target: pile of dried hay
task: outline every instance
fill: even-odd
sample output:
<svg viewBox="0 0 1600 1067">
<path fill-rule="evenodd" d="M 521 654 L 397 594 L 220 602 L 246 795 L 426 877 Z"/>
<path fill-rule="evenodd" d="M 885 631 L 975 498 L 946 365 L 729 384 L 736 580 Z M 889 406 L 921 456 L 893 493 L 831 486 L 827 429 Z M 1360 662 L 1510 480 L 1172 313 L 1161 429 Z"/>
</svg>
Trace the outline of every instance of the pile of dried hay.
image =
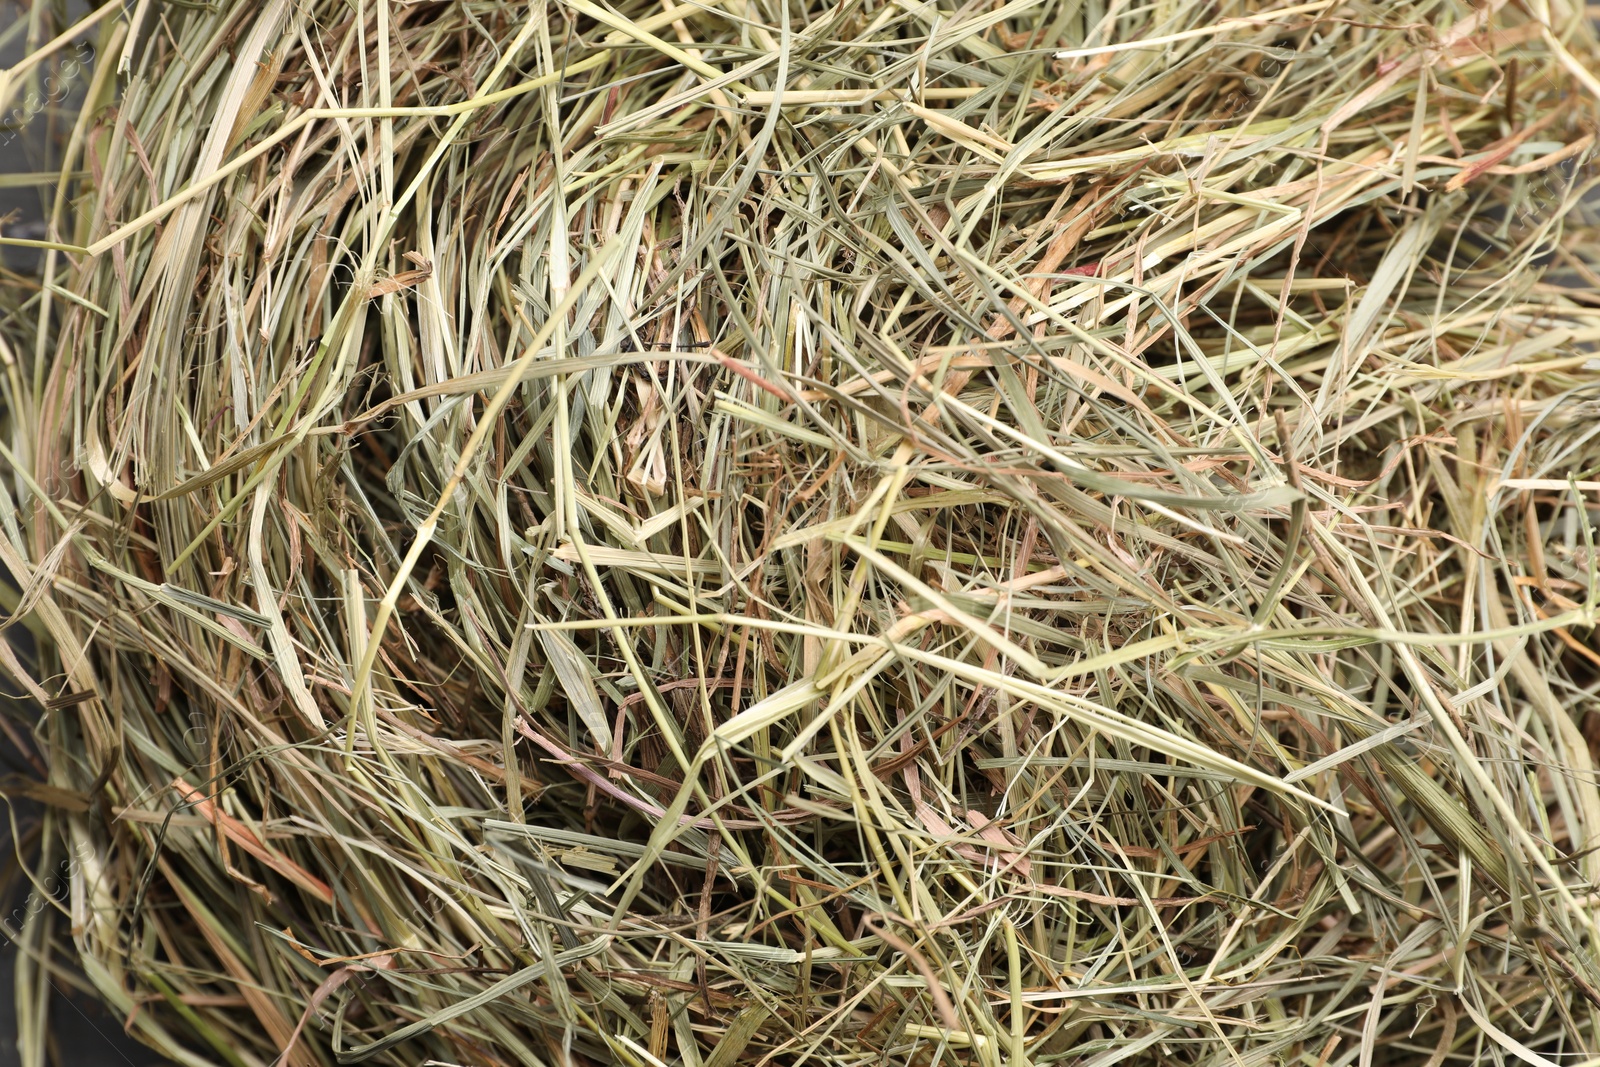
<svg viewBox="0 0 1600 1067">
<path fill-rule="evenodd" d="M 38 275 L 2 278 L 4 610 L 39 646 L 6 645 L 5 668 L 44 710 L 8 707 L 8 729 L 36 747 L 40 781 L 7 788 L 46 804 L 30 875 L 69 869 L 71 894 L 25 916 L 18 937 L 29 1064 L 43 1063 L 47 980 L 78 966 L 134 1034 L 179 1064 L 873 1065 L 1594 1063 L 1600 1041 L 1600 795 L 1588 739 L 1600 739 L 1595 523 L 1600 471 L 1600 250 L 1592 206 L 1600 53 L 1577 0 L 1016 0 L 989 2 L 702 0 L 149 4 L 67 25 L 41 1 L 25 32 L 38 51 L 0 83 L 9 101 L 94 40 Z"/>
</svg>

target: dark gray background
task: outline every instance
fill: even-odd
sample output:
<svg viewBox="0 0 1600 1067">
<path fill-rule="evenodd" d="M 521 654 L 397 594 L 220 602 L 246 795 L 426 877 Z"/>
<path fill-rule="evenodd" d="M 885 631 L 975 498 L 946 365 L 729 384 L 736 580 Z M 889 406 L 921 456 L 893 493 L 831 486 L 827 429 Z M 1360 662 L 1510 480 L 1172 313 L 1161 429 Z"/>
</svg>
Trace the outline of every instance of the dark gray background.
<svg viewBox="0 0 1600 1067">
<path fill-rule="evenodd" d="M 44 211 L 55 190 L 53 185 L 6 187 L 3 175 L 59 171 L 59 145 L 70 128 L 78 96 L 70 88 L 37 111 L 26 106 L 27 87 L 22 88 L 0 114 L 0 220 L 12 217 L 3 225 L 6 236 L 42 238 Z M 124 1036 L 120 1019 L 112 1018 L 99 1003 L 70 989 L 58 980 L 50 1008 L 52 1063 L 61 1067 L 149 1067 L 165 1062 Z M 14 1001 L 16 949 L 0 935 L 0 1067 L 17 1067 L 20 1063 L 15 1044 L 17 1031 Z M 0 695 L 1 710 L 24 728 L 41 710 L 30 701 L 15 700 Z M 0 263 L 12 270 L 30 270 L 38 261 L 37 254 L 12 248 L 0 253 Z M 17 0 L 0 0 L 0 35 L 26 17 L 26 11 Z M 0 816 L 0 868 L 17 862 L 7 820 Z M 0 50 L 0 68 L 9 67 L 25 54 L 26 33 Z M 12 627 L 0 639 L 15 642 L 25 661 L 32 658 L 22 627 Z M 0 903 L 0 915 L 8 916 L 27 905 L 26 893 L 20 891 Z M 15 752 L 0 752 L 0 774 L 21 769 Z M 38 818 L 38 812 L 19 804 L 17 822 L 25 827 Z M 75 17 L 88 9 L 80 0 L 67 5 Z M 78 75 L 79 93 L 90 73 L 87 69 Z M 0 580 L 10 580 L 1 570 Z M 72 55 L 70 46 L 62 55 Z"/>
</svg>

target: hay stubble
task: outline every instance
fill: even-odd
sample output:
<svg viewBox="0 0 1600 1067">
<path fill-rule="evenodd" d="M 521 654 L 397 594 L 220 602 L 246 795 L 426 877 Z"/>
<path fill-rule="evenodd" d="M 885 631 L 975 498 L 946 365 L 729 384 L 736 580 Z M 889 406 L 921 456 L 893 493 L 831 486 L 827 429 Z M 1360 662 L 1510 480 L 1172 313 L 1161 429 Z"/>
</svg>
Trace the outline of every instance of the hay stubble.
<svg viewBox="0 0 1600 1067">
<path fill-rule="evenodd" d="M 265 3 L 90 16 L 101 59 L 71 138 L 39 275 L 0 278 L 5 415 L 0 550 L 8 612 L 41 648 L 4 666 L 46 710 L 33 733 L 47 777 L 17 790 L 47 804 L 37 871 L 70 859 L 72 894 L 16 931 L 32 979 L 75 962 L 136 1035 L 178 1063 L 771 1064 L 1321 1064 L 1578 1063 L 1600 1057 L 1600 794 L 1594 781 L 1597 443 L 1594 39 L 1579 6 L 1563 3 L 888 3 Z"/>
</svg>

